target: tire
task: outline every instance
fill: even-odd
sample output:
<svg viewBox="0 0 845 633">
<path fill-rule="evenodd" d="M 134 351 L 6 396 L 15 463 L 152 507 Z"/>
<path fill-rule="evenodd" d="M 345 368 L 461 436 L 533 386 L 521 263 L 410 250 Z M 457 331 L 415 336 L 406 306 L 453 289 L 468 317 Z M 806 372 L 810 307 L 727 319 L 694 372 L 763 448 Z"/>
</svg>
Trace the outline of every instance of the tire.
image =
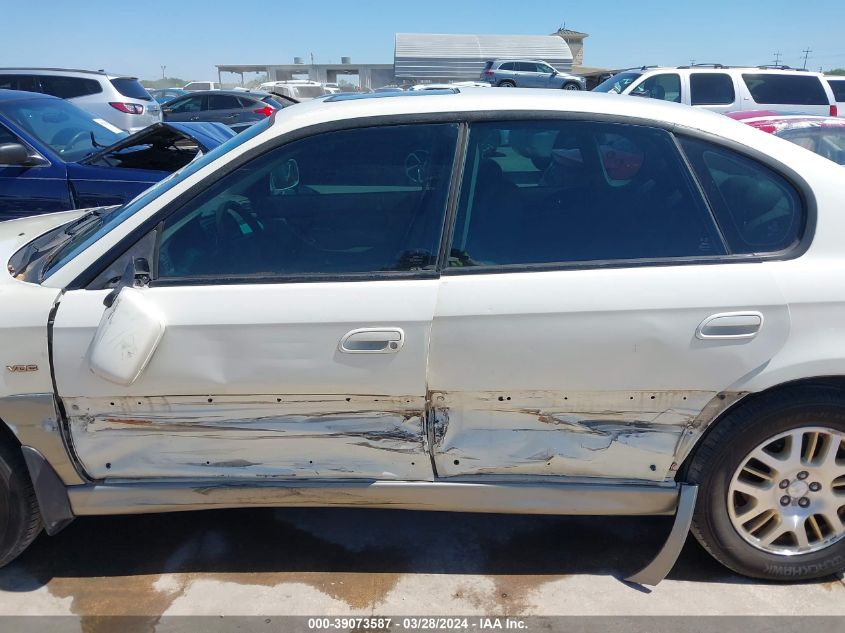
<svg viewBox="0 0 845 633">
<path fill-rule="evenodd" d="M 37 501 L 24 459 L 18 446 L 0 440 L 0 567 L 7 565 L 24 551 L 38 535 L 43 527 Z"/>
<path fill-rule="evenodd" d="M 580 91 L 581 89 L 580 85 L 576 83 L 571 82 L 563 85 L 562 88 L 563 90 L 572 91 Z"/>
<path fill-rule="evenodd" d="M 499 82 L 498 87 L 508 88 L 512 88 L 516 87 L 516 83 L 510 80 L 503 80 Z"/>
<path fill-rule="evenodd" d="M 721 563 L 739 574 L 760 579 L 784 581 L 807 580 L 826 577 L 845 570 L 845 391 L 827 386 L 805 386 L 785 389 L 750 401 L 728 415 L 707 433 L 694 454 L 685 479 L 700 486 L 698 502 L 693 517 L 692 532 L 704 548 Z M 832 508 L 841 524 L 826 523 Z M 799 517 L 794 524 L 782 519 Z M 757 462 L 752 451 L 763 460 Z"/>
</svg>

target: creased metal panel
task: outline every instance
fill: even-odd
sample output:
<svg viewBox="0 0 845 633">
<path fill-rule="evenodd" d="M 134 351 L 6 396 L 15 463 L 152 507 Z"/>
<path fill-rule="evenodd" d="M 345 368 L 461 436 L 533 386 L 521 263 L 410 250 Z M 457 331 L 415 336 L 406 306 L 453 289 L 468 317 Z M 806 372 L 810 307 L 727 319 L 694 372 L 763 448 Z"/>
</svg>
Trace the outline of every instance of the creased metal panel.
<svg viewBox="0 0 845 633">
<path fill-rule="evenodd" d="M 395 72 L 397 78 L 422 79 L 430 78 L 447 79 L 476 79 L 480 74 L 486 61 L 499 58 L 540 59 L 546 61 L 561 72 L 571 72 L 573 55 L 566 42 L 558 36 L 426 34 L 397 33 L 395 41 Z"/>
<path fill-rule="evenodd" d="M 424 397 L 349 396 L 212 396 L 206 397 L 125 397 L 64 399 L 76 451 L 87 473 L 95 479 L 194 478 L 256 479 L 275 478 L 319 479 L 324 478 L 361 478 L 387 480 L 432 480 L 432 469 L 426 450 L 422 418 L 426 403 Z"/>
<path fill-rule="evenodd" d="M 693 432 L 693 422 L 698 414 L 716 394 L 702 391 L 662 391 L 586 392 L 513 391 L 509 392 L 436 392 L 431 395 L 434 417 L 432 444 L 437 475 L 441 477 L 488 475 L 550 475 L 631 480 L 662 481 L 669 476 L 681 438 Z"/>
</svg>

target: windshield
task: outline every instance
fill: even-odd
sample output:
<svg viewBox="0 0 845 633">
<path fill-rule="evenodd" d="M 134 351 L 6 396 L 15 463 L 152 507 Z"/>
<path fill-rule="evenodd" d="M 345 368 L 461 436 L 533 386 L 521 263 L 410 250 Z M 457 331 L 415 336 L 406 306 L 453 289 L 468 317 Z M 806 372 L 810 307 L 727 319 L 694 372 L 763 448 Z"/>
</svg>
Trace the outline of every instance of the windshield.
<svg viewBox="0 0 845 633">
<path fill-rule="evenodd" d="M 83 231 L 75 233 L 54 252 L 48 256 L 48 262 L 41 275 L 41 281 L 45 280 L 84 250 L 143 208 L 152 201 L 227 152 L 253 138 L 270 127 L 275 117 L 269 117 L 249 127 L 246 131 L 233 137 L 206 154 L 199 156 L 189 164 L 154 185 L 126 204 L 98 217 L 97 221 Z"/>
<path fill-rule="evenodd" d="M 624 72 L 615 75 L 603 82 L 593 89 L 593 91 L 620 94 L 637 79 L 641 76 L 641 73 L 631 72 Z"/>
<path fill-rule="evenodd" d="M 28 100 L 6 102 L 3 107 L 4 114 L 27 132 L 47 146 L 66 162 L 75 162 L 102 148 L 114 144 L 128 135 L 104 120 L 96 118 L 64 100 L 47 98 L 36 98 Z"/>
</svg>

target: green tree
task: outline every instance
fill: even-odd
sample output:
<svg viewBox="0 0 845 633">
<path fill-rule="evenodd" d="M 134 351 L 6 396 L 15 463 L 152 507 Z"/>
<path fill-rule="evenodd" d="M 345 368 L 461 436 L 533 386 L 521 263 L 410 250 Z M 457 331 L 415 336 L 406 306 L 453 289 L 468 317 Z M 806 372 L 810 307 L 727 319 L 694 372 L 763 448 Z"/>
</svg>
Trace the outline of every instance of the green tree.
<svg viewBox="0 0 845 633">
<path fill-rule="evenodd" d="M 829 70 L 825 73 L 829 75 L 845 76 L 845 68 L 837 68 L 835 69 Z"/>
</svg>

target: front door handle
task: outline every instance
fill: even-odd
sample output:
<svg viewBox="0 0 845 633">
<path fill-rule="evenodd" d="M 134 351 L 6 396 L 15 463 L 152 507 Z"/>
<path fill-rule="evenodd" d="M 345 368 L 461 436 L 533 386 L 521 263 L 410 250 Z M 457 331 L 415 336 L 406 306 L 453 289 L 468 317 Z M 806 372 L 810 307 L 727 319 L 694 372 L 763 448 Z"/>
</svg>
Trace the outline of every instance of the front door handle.
<svg viewBox="0 0 845 633">
<path fill-rule="evenodd" d="M 699 326 L 696 332 L 696 337 L 701 340 L 718 339 L 749 339 L 755 337 L 762 328 L 764 318 L 762 313 L 754 311 L 748 312 L 736 312 L 715 314 L 704 320 Z"/>
<path fill-rule="evenodd" d="M 401 328 L 361 328 L 349 332 L 341 338 L 339 347 L 340 351 L 346 353 L 397 353 L 403 346 L 405 341 L 404 332 Z"/>
</svg>

